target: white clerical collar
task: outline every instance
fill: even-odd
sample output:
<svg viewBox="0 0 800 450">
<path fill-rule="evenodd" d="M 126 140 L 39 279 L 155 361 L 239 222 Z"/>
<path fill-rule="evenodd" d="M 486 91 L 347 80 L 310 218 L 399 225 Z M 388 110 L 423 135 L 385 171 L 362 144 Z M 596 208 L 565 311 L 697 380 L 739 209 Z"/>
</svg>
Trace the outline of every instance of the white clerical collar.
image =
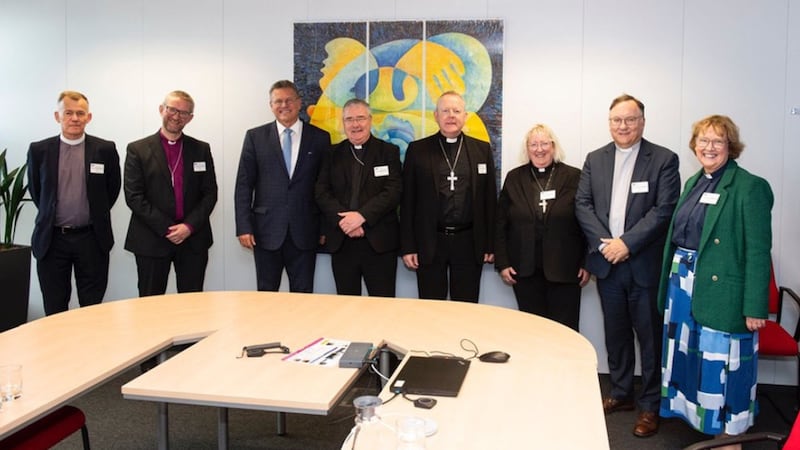
<svg viewBox="0 0 800 450">
<path fill-rule="evenodd" d="M 355 147 L 353 148 L 359 150 L 363 148 L 363 145 L 356 145 L 352 146 Z"/>
<path fill-rule="evenodd" d="M 452 138 L 446 137 L 446 142 L 449 144 L 453 144 L 457 142 L 458 140 L 458 138 Z"/>
<path fill-rule="evenodd" d="M 84 142 L 86 137 L 85 132 L 80 138 L 76 139 L 69 139 L 65 137 L 62 132 L 60 136 L 60 140 L 65 143 L 71 146 L 79 145 L 80 144 Z"/>
<path fill-rule="evenodd" d="M 616 148 L 616 150 L 623 153 L 627 153 L 634 152 L 638 151 L 641 145 L 641 140 L 632 146 L 628 148 L 622 148 L 615 144 Z"/>
</svg>

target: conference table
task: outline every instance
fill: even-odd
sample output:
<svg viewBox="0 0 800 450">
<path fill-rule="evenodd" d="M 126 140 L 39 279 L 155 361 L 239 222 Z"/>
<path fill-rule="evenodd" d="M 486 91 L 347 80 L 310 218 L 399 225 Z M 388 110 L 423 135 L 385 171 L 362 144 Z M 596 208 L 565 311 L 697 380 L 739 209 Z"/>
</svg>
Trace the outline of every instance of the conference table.
<svg viewBox="0 0 800 450">
<path fill-rule="evenodd" d="M 0 409 L 0 439 L 130 368 L 178 344 L 196 343 L 121 387 L 125 399 L 220 407 L 322 415 L 327 415 L 364 370 L 302 364 L 283 360 L 282 354 L 267 354 L 262 357 L 240 357 L 244 346 L 277 341 L 295 351 L 320 337 L 369 343 L 400 355 L 450 354 L 467 358 L 473 355 L 461 348 L 462 338 L 472 340 L 481 352 L 500 349 L 512 355 L 508 363 L 485 363 L 474 358 L 457 398 L 441 397 L 433 409 L 419 409 L 400 397 L 381 407 L 381 415 L 415 415 L 437 423 L 437 432 L 427 439 L 427 449 L 544 448 L 609 449 L 601 399 L 595 350 L 586 338 L 564 326 L 536 316 L 501 307 L 445 301 L 285 293 L 215 291 L 191 294 L 176 294 L 108 302 L 41 318 L 0 334 L 0 364 L 23 364 L 24 379 L 23 396 Z M 391 396 L 385 388 L 380 397 L 385 400 Z"/>
</svg>

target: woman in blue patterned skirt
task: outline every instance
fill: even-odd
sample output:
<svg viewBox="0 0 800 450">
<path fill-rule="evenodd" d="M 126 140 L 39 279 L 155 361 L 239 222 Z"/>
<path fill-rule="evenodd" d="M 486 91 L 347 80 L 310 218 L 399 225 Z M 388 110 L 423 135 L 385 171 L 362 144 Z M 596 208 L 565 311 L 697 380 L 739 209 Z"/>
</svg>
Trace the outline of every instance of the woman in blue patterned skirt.
<svg viewBox="0 0 800 450">
<path fill-rule="evenodd" d="M 713 115 L 694 123 L 690 145 L 703 169 L 687 180 L 674 214 L 666 242 L 658 306 L 664 313 L 661 417 L 679 417 L 699 431 L 720 437 L 744 433 L 753 424 L 756 413 L 758 330 L 765 325 L 771 258 L 771 213 L 773 194 L 767 181 L 746 171 L 735 162 L 745 147 L 740 140 L 738 127 L 727 116 Z"/>
</svg>

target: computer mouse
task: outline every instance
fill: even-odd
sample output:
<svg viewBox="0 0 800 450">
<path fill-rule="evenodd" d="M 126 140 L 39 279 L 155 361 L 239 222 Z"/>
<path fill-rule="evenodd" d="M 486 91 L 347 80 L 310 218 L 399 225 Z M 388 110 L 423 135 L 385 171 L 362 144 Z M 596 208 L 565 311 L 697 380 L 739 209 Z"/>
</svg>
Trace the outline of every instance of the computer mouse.
<svg viewBox="0 0 800 450">
<path fill-rule="evenodd" d="M 498 363 L 505 363 L 510 359 L 510 355 L 508 353 L 500 351 L 491 351 L 483 354 L 478 357 L 479 360 L 483 362 Z"/>
</svg>

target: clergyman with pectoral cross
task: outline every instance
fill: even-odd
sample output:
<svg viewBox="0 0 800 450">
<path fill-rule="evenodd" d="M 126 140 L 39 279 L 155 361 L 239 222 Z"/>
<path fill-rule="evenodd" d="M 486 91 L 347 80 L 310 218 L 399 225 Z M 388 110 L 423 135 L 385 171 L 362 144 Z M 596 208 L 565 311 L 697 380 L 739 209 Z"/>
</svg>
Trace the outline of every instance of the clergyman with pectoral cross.
<svg viewBox="0 0 800 450">
<path fill-rule="evenodd" d="M 410 143 L 406 153 L 403 171 L 403 198 L 400 211 L 401 221 L 401 254 L 406 267 L 417 272 L 419 298 L 478 302 L 482 265 L 494 261 L 494 218 L 496 203 L 496 181 L 492 149 L 489 143 L 470 137 L 463 132 L 467 117 L 467 104 L 460 93 L 449 91 L 438 98 L 434 115 L 440 131 L 430 136 Z"/>
</svg>

